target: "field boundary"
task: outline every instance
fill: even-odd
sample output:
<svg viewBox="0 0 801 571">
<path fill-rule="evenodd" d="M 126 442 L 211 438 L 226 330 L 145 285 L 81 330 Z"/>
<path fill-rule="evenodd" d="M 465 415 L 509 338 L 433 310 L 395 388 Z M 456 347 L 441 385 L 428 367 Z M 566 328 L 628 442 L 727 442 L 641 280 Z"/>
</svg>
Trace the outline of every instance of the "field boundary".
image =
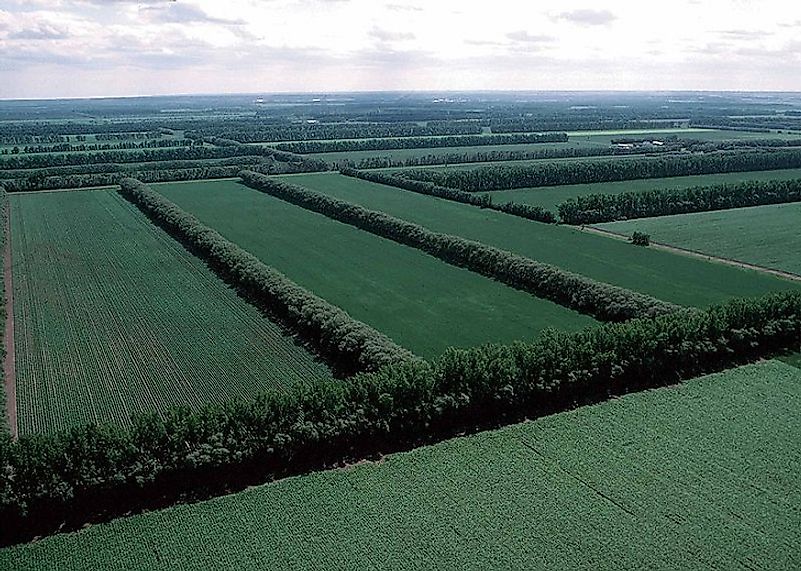
<svg viewBox="0 0 801 571">
<path fill-rule="evenodd" d="M 6 313 L 4 336 L 4 344 L 5 352 L 3 365 L 6 411 L 9 428 L 12 438 L 16 439 L 18 434 L 17 415 L 16 379 L 14 331 L 14 304 L 12 271 L 11 224 L 10 204 L 7 203 L 4 219 L 5 239 L 3 256 L 4 264 L 5 309 Z"/>
<path fill-rule="evenodd" d="M 654 241 L 650 241 L 649 247 L 702 259 L 706 261 L 716 262 L 744 269 L 748 269 L 794 281 L 801 282 L 801 275 L 795 274 L 791 272 L 770 268 L 733 259 L 711 255 L 700 251 L 689 249 Z M 628 241 L 630 237 L 624 234 L 596 227 L 596 226 L 587 225 L 575 228 L 605 236 Z"/>
</svg>

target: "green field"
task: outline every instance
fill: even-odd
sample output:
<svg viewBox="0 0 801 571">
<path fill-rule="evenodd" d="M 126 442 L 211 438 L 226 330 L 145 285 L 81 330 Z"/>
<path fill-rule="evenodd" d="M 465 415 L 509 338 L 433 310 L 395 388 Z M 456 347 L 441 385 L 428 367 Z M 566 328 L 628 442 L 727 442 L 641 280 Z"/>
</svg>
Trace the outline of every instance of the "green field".
<svg viewBox="0 0 801 571">
<path fill-rule="evenodd" d="M 532 339 L 546 326 L 571 330 L 595 323 L 592 319 L 474 273 L 447 264 L 418 250 L 401 245 L 282 201 L 233 181 L 202 182 L 157 184 L 152 187 L 243 248 L 357 319 L 369 324 L 420 356 L 433 358 L 449 346 L 471 346 L 491 342 L 508 342 L 518 339 Z"/>
<path fill-rule="evenodd" d="M 558 204 L 570 198 L 592 194 L 617 194 L 625 192 L 636 192 L 659 189 L 677 189 L 708 185 L 746 181 L 781 180 L 801 178 L 801 169 L 784 169 L 780 170 L 756 171 L 648 179 L 545 187 L 525 188 L 491 192 L 494 201 L 499 202 L 513 201 L 541 206 L 556 213 Z"/>
<path fill-rule="evenodd" d="M 357 162 L 362 159 L 372 157 L 390 157 L 396 160 L 421 157 L 468 153 L 487 153 L 495 151 L 535 151 L 541 149 L 557 149 L 583 146 L 572 142 L 565 143 L 538 143 L 499 145 L 452 147 L 418 148 L 382 150 L 354 151 L 345 151 L 314 154 L 312 157 L 332 162 L 347 159 Z"/>
<path fill-rule="evenodd" d="M 650 234 L 654 241 L 689 249 L 720 257 L 741 261 L 801 275 L 801 203 L 791 203 L 659 217 L 617 222 L 597 225 L 602 228 L 629 235 L 638 230 Z"/>
<path fill-rule="evenodd" d="M 347 159 L 355 161 L 371 157 L 390 157 L 396 160 L 401 160 L 414 157 L 441 156 L 450 154 L 490 152 L 495 151 L 530 151 L 549 148 L 594 147 L 609 147 L 613 139 L 628 137 L 644 138 L 652 136 L 656 139 L 667 137 L 677 137 L 715 141 L 748 138 L 798 138 L 798 136 L 785 135 L 774 133 L 769 134 L 682 128 L 650 131 L 641 130 L 568 132 L 569 142 L 563 143 L 520 144 L 501 145 L 433 148 L 397 149 L 390 150 L 346 151 L 314 154 L 314 157 L 332 162 Z"/>
<path fill-rule="evenodd" d="M 291 478 L 213 500 L 127 518 L 0 551 L 0 567 L 17 570 L 40 569 L 313 569 L 797 569 L 801 564 L 801 500 L 797 486 L 801 473 L 801 370 L 771 360 L 694 380 L 680 386 L 634 394 L 596 405 L 391 456 L 380 462 Z"/>
<path fill-rule="evenodd" d="M 652 295 L 660 299 L 690 306 L 704 306 L 738 296 L 751 296 L 794 287 L 792 282 L 761 274 L 662 251 L 634 247 L 621 241 L 591 234 L 572 227 L 543 224 L 494 211 L 422 195 L 337 174 L 288 175 L 284 180 L 354 203 L 417 223 L 436 231 L 459 235 L 533 258 L 595 279 Z"/>
<path fill-rule="evenodd" d="M 116 193 L 107 190 L 11 195 L 16 371 L 19 433 L 47 432 L 81 423 L 111 421 L 125 423 L 134 411 L 162 411 L 171 407 L 254 397 L 257 393 L 330 377 L 330 372 L 230 289 L 193 256 Z"/>
</svg>

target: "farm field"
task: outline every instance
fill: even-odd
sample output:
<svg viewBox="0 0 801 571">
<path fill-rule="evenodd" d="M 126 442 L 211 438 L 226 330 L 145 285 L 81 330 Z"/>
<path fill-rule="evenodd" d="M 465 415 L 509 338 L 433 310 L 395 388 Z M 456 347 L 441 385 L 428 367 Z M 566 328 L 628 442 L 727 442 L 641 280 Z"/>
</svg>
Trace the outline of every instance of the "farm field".
<svg viewBox="0 0 801 571">
<path fill-rule="evenodd" d="M 801 169 L 781 169 L 779 170 L 755 171 L 660 178 L 557 186 L 514 189 L 515 190 L 492 191 L 490 194 L 496 202 L 511 201 L 541 206 L 556 213 L 558 205 L 568 199 L 591 194 L 617 194 L 625 192 L 635 192 L 659 189 L 677 189 L 709 185 L 747 181 L 784 180 L 801 178 Z"/>
<path fill-rule="evenodd" d="M 325 173 L 287 176 L 284 180 L 354 203 L 417 223 L 436 231 L 458 235 L 527 256 L 595 279 L 652 295 L 660 299 L 688 306 L 704 306 L 734 297 L 755 295 L 797 287 L 793 282 L 757 273 L 666 252 L 633 247 L 621 241 L 591 234 L 572 227 L 543 224 L 494 211 L 423 195 L 338 174 Z"/>
<path fill-rule="evenodd" d="M 132 412 L 164 411 L 171 407 L 250 398 L 266 390 L 278 390 L 331 377 L 329 370 L 230 289 L 193 256 L 114 191 L 74 191 L 10 196 L 11 207 L 17 398 L 19 434 L 50 431 L 90 422 L 127 423 Z"/>
<path fill-rule="evenodd" d="M 540 149 L 556 149 L 582 147 L 608 147 L 613 139 L 629 136 L 640 138 L 652 136 L 656 138 L 670 136 L 715 141 L 749 138 L 766 138 L 769 134 L 687 128 L 649 131 L 643 130 L 598 131 L 568 132 L 569 141 L 564 143 L 519 144 L 499 145 L 425 148 L 355 151 L 345 151 L 313 154 L 314 157 L 331 162 L 346 160 L 357 161 L 372 157 L 390 157 L 396 160 L 432 156 L 442 156 L 450 154 L 494 152 L 492 151 L 532 151 Z M 779 134 L 771 133 L 769 138 L 798 138 L 798 136 L 787 135 L 783 137 Z M 273 145 L 276 143 L 254 143 L 258 145 Z"/>
<path fill-rule="evenodd" d="M 348 151 L 321 153 L 316 153 L 310 156 L 331 162 L 346 160 L 357 162 L 362 159 L 372 157 L 390 157 L 396 160 L 432 156 L 443 156 L 451 154 L 470 153 L 488 153 L 500 151 L 535 151 L 541 149 L 558 149 L 584 146 L 570 141 L 566 143 L 547 143 L 474 146 L 448 147 L 420 148 L 382 150 Z"/>
<path fill-rule="evenodd" d="M 599 131 L 568 131 L 569 140 L 589 144 L 599 144 L 605 146 L 609 145 L 613 139 L 628 137 L 637 138 L 647 138 L 652 137 L 656 139 L 673 136 L 685 139 L 693 139 L 711 141 L 720 141 L 742 139 L 752 140 L 757 139 L 795 139 L 800 138 L 798 134 L 772 132 L 768 133 L 714 129 L 708 129 L 691 127 L 684 128 L 649 130 L 621 130 Z"/>
<path fill-rule="evenodd" d="M 401 245 L 282 201 L 233 181 L 205 181 L 201 182 L 156 184 L 150 186 L 228 238 L 298 283 L 362 321 L 385 333 L 398 343 L 423 357 L 434 357 L 450 346 L 466 346 L 533 338 L 545 327 L 573 330 L 595 323 L 592 319 L 474 273 L 447 264 L 418 250 Z"/>
<path fill-rule="evenodd" d="M 767 361 L 692 380 L 679 386 L 654 390 L 500 429 L 388 456 L 383 461 L 291 478 L 206 502 L 125 518 L 21 546 L 0 550 L 0 567 L 21 570 L 59 567 L 63 571 L 85 569 L 326 569 L 506 569 L 529 568 L 588 569 L 719 569 L 791 569 L 800 567 L 801 518 L 797 482 L 801 474 L 801 414 L 801 371 L 777 361 Z"/>
<path fill-rule="evenodd" d="M 635 231 L 647 232 L 654 241 L 693 250 L 720 257 L 741 261 L 801 275 L 801 203 L 784 204 L 658 217 L 602 224 L 597 227 L 629 235 Z"/>
</svg>

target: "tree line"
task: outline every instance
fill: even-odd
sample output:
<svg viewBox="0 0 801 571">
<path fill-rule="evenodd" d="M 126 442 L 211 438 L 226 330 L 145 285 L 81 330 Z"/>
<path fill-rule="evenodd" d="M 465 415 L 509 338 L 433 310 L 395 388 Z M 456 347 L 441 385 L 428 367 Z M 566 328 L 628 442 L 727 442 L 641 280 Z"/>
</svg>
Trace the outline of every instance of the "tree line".
<svg viewBox="0 0 801 571">
<path fill-rule="evenodd" d="M 302 154 L 355 151 L 388 150 L 419 148 L 439 148 L 448 147 L 502 145 L 511 144 L 529 144 L 567 142 L 569 137 L 564 133 L 525 133 L 505 135 L 467 135 L 431 137 L 376 138 L 355 140 L 321 141 L 304 141 L 281 143 L 274 146 L 282 150 Z"/>
<path fill-rule="evenodd" d="M 314 172 L 316 167 L 306 162 L 285 162 L 276 160 L 271 156 L 255 156 L 235 157 L 218 161 L 170 161 L 149 163 L 99 164 L 82 165 L 30 171 L 24 171 L 25 175 L 14 178 L 6 178 L 8 174 L 20 171 L 0 171 L 0 178 L 10 192 L 48 190 L 67 188 L 82 188 L 113 185 L 117 185 L 125 178 L 131 177 L 149 183 L 227 178 L 235 178 L 244 167 L 265 174 L 292 174 L 302 172 Z M 87 172 L 66 172 L 59 174 L 47 174 L 45 173 L 68 169 L 87 169 Z"/>
<path fill-rule="evenodd" d="M 728 151 L 705 154 L 688 154 L 631 159 L 558 162 L 545 162 L 527 165 L 490 165 L 467 170 L 441 170 L 425 169 L 405 171 L 404 177 L 473 192 L 531 187 L 564 185 L 719 173 L 801 168 L 801 149 L 760 149 L 744 151 Z"/>
<path fill-rule="evenodd" d="M 277 161 L 297 164 L 294 172 L 313 172 L 330 168 L 325 162 L 310 158 L 265 147 L 238 144 L 217 147 L 201 146 L 157 149 L 142 149 L 126 151 L 105 151 L 88 153 L 18 156 L 4 157 L 0 162 L 0 169 L 32 169 L 104 163 L 110 164 L 163 162 L 174 161 L 225 159 L 244 156 L 253 156 L 270 157 Z"/>
<path fill-rule="evenodd" d="M 29 145 L 0 150 L 1 155 L 34 154 L 64 152 L 84 152 L 137 149 L 183 147 L 189 147 L 197 144 L 189 139 L 149 139 L 138 141 L 122 141 L 114 143 L 62 143 L 51 145 Z"/>
<path fill-rule="evenodd" d="M 134 416 L 131 428 L 112 425 L 88 425 L 53 434 L 24 436 L 13 443 L 7 433 L 0 436 L 0 542 L 7 544 L 58 530 L 78 528 L 91 517 L 111 517 L 188 498 L 224 493 L 272 478 L 335 465 L 485 427 L 497 426 L 602 400 L 614 395 L 677 383 L 682 380 L 796 349 L 801 331 L 801 292 L 790 292 L 754 299 L 736 300 L 700 311 L 681 311 L 658 317 L 596 327 L 572 333 L 550 330 L 535 341 L 450 350 L 431 363 L 415 359 L 347 379 L 321 382 L 310 387 L 295 387 L 285 393 L 267 392 L 251 401 L 240 401 Z"/>
<path fill-rule="evenodd" d="M 680 127 L 687 121 L 667 119 L 647 121 L 632 119 L 611 119 L 600 117 L 583 117 L 579 116 L 547 117 L 512 117 L 492 119 L 489 123 L 492 133 L 502 133 L 544 131 L 579 131 L 637 129 L 660 129 Z"/>
<path fill-rule="evenodd" d="M 307 341 L 337 369 L 349 373 L 377 369 L 384 365 L 412 358 L 411 353 L 396 344 L 384 334 L 352 318 L 348 314 L 298 285 L 276 270 L 211 229 L 164 197 L 136 179 L 126 178 L 120 182 L 120 193 L 205 261 L 218 273 L 291 330 Z"/>
<path fill-rule="evenodd" d="M 540 206 L 511 202 L 501 203 L 495 203 L 490 195 L 465 192 L 460 190 L 436 185 L 432 183 L 413 180 L 403 178 L 402 174 L 392 174 L 374 171 L 361 171 L 350 168 L 344 168 L 339 170 L 341 174 L 422 194 L 455 201 L 484 208 L 496 210 L 528 219 L 548 223 L 556 223 L 556 215 Z"/>
<path fill-rule="evenodd" d="M 612 140 L 612 144 L 635 144 L 634 148 L 616 146 L 570 147 L 548 147 L 523 150 L 511 150 L 495 149 L 487 151 L 468 151 L 397 158 L 391 155 L 366 157 L 356 160 L 345 158 L 331 162 L 337 168 L 374 169 L 493 162 L 590 157 L 639 155 L 649 156 L 655 154 L 685 152 L 710 152 L 720 150 L 730 150 L 745 147 L 759 148 L 764 147 L 794 147 L 801 146 L 801 139 L 788 140 L 770 139 L 712 141 L 671 137 L 662 139 L 663 145 L 659 146 L 643 144 L 653 142 L 654 137 L 647 139 L 627 138 Z"/>
<path fill-rule="evenodd" d="M 621 321 L 638 317 L 653 316 L 676 311 L 679 307 L 650 296 L 601 282 L 497 248 L 457 236 L 434 232 L 422 226 L 322 194 L 251 171 L 244 171 L 239 175 L 248 186 L 286 201 L 405 245 L 417 248 L 450 264 L 470 270 L 603 321 Z"/>
<path fill-rule="evenodd" d="M 737 183 L 694 187 L 683 189 L 662 189 L 639 192 L 628 192 L 616 194 L 592 194 L 569 199 L 558 205 L 559 216 L 562 222 L 576 225 L 667 215 L 709 211 L 780 203 L 801 202 L 801 178 L 792 180 L 749 181 Z"/>
<path fill-rule="evenodd" d="M 421 125 L 417 123 L 304 123 L 269 125 L 257 123 L 241 124 L 237 126 L 230 126 L 222 123 L 217 126 L 188 132 L 185 136 L 200 137 L 214 136 L 236 140 L 243 143 L 289 141 L 302 141 L 322 139 L 349 139 L 387 137 L 408 137 L 475 134 L 481 133 L 483 127 L 473 122 L 452 121 Z"/>
</svg>

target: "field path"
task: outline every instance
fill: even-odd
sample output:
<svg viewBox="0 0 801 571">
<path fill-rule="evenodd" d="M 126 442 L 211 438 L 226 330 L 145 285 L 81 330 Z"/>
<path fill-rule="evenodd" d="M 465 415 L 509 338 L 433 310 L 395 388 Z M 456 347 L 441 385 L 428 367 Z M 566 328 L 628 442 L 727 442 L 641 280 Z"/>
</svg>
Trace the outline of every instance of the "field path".
<svg viewBox="0 0 801 571">
<path fill-rule="evenodd" d="M 679 247 L 657 242 L 651 241 L 649 247 L 672 252 L 728 265 L 757 271 L 795 281 L 801 282 L 801 275 L 757 265 L 737 260 L 710 255 L 694 250 Z M 618 239 L 626 240 L 630 239 L 627 235 L 592 226 L 582 226 L 582 230 L 601 235 Z"/>
<path fill-rule="evenodd" d="M 4 249 L 4 268 L 5 306 L 6 315 L 4 337 L 5 353 L 3 365 L 7 418 L 12 438 L 16 439 L 18 431 L 17 418 L 16 377 L 14 331 L 14 314 L 12 268 L 11 229 L 11 207 L 10 203 L 6 205 L 5 224 L 6 231 Z"/>
</svg>

